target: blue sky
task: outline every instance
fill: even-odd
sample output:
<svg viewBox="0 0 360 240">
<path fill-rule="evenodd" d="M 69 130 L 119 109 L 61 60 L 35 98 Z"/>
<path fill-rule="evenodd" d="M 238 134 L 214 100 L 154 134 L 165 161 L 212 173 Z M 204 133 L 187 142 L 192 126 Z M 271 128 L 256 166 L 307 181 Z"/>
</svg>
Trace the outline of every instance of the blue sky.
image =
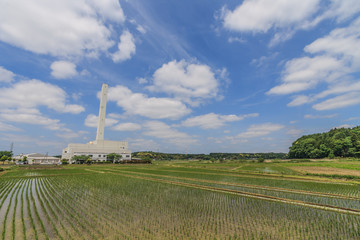
<svg viewBox="0 0 360 240">
<path fill-rule="evenodd" d="M 90 0 L 64 1 L 32 0 L 1 0 L 0 8 L 0 150 L 8 150 L 13 141 L 15 154 L 34 152 L 57 154 L 69 143 L 85 143 L 95 139 L 101 83 L 109 84 L 105 140 L 127 140 L 131 151 L 154 151 L 184 153 L 235 152 L 287 152 L 292 142 L 302 135 L 327 131 L 335 127 L 353 127 L 359 125 L 360 117 L 360 2 L 356 0 L 271 0 L 220 1 L 190 0 L 176 1 L 162 0 L 100 1 Z"/>
</svg>

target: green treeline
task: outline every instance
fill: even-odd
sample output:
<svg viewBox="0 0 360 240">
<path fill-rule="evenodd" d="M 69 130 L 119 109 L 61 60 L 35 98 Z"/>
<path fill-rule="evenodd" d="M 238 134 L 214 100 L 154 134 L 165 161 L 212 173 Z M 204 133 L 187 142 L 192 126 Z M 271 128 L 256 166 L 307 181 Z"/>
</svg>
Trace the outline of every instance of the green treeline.
<svg viewBox="0 0 360 240">
<path fill-rule="evenodd" d="M 287 154 L 285 153 L 228 153 L 221 153 L 199 154 L 190 154 L 170 153 L 166 153 L 154 152 L 148 151 L 150 152 L 134 152 L 132 156 L 135 158 L 139 158 L 144 159 L 148 158 L 158 160 L 189 160 L 193 159 L 200 160 L 238 160 L 257 159 L 261 158 L 266 159 L 283 159 L 287 158 Z"/>
<path fill-rule="evenodd" d="M 330 157 L 328 158 L 339 157 L 360 157 L 360 126 L 353 128 L 345 128 L 333 129 L 328 132 L 303 136 L 298 139 L 294 142 L 290 148 L 289 153 L 289 158 L 323 158 Z"/>
</svg>

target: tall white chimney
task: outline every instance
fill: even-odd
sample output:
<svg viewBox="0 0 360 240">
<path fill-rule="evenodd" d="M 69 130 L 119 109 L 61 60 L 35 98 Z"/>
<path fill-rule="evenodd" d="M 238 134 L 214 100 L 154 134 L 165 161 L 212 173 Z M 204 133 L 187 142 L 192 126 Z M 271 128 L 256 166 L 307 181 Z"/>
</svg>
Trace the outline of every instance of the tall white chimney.
<svg viewBox="0 0 360 240">
<path fill-rule="evenodd" d="M 105 125 L 106 109 L 107 99 L 108 85 L 106 84 L 102 84 L 102 88 L 100 102 L 99 114 L 96 139 L 97 142 L 100 141 L 104 140 L 104 131 Z"/>
</svg>

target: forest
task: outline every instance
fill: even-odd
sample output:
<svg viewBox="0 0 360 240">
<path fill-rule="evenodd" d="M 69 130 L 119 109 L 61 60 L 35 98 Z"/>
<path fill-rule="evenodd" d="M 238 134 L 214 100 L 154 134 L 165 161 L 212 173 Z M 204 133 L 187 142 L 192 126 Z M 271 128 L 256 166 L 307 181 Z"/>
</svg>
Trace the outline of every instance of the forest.
<svg viewBox="0 0 360 240">
<path fill-rule="evenodd" d="M 360 126 L 352 128 L 334 128 L 327 132 L 302 136 L 293 143 L 289 150 L 288 158 L 320 158 L 349 157 L 360 157 Z"/>
<path fill-rule="evenodd" d="M 263 159 L 287 159 L 287 153 L 272 153 L 274 152 L 266 153 L 220 153 L 198 154 L 192 154 L 172 153 L 168 153 L 154 152 L 148 151 L 146 152 L 134 152 L 132 157 L 136 158 L 147 159 L 147 158 L 157 160 L 193 160 L 191 159 L 198 160 L 241 160 L 258 159 L 262 158 Z"/>
</svg>

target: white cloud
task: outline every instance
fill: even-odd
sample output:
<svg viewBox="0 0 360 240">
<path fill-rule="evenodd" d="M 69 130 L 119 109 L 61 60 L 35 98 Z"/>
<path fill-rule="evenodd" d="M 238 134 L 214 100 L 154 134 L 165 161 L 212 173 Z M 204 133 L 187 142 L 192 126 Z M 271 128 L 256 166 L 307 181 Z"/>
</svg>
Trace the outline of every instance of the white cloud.
<svg viewBox="0 0 360 240">
<path fill-rule="evenodd" d="M 302 95 L 298 95 L 300 96 L 295 96 L 293 100 L 289 103 L 286 105 L 291 107 L 295 106 L 299 106 L 304 104 L 309 103 L 314 101 L 314 99 L 308 96 Z"/>
<path fill-rule="evenodd" d="M 260 137 L 261 136 L 265 136 L 270 134 L 273 132 L 281 130 L 285 126 L 278 124 L 269 123 L 265 123 L 263 124 L 251 125 L 247 130 L 246 132 L 241 133 L 236 136 L 238 138 L 244 138 L 244 139 Z"/>
<path fill-rule="evenodd" d="M 138 83 L 140 84 L 144 84 L 148 83 L 148 80 L 145 78 L 137 78 Z"/>
<path fill-rule="evenodd" d="M 140 33 L 145 34 L 147 31 L 146 30 L 143 26 L 139 25 L 138 24 L 136 28 Z"/>
<path fill-rule="evenodd" d="M 314 105 L 313 108 L 317 110 L 330 110 L 335 109 L 342 108 L 358 104 L 360 103 L 360 92 L 352 92 L 350 93 L 349 93 L 332 98 L 319 103 Z"/>
<path fill-rule="evenodd" d="M 327 115 L 314 115 L 308 114 L 303 117 L 306 119 L 329 119 L 333 118 L 337 116 L 337 114 Z"/>
<path fill-rule="evenodd" d="M 322 20 L 328 18 L 336 18 L 338 22 L 340 22 L 348 19 L 359 12 L 360 10 L 360 5 L 359 5 L 357 0 L 349 0 L 343 1 L 345 0 L 331 0 L 331 3 L 329 8 L 321 15 L 316 19 L 314 21 L 317 23 Z"/>
<path fill-rule="evenodd" d="M 320 0 L 294 0 L 290 1 L 278 0 L 274 0 L 270 1 L 266 0 L 245 0 L 242 4 L 238 6 L 232 11 L 225 9 L 223 11 L 223 23 L 225 28 L 236 31 L 247 32 L 266 32 L 272 28 L 284 28 L 293 26 L 300 23 L 308 18 L 317 11 Z"/>
<path fill-rule="evenodd" d="M 13 109 L 2 110 L 0 113 L 0 118 L 7 121 L 14 122 L 31 124 L 44 126 L 46 128 L 52 130 L 59 130 L 61 129 L 65 126 L 59 122 L 61 121 L 57 119 L 53 119 L 43 116 L 38 109 L 30 108 L 20 108 L 15 110 Z"/>
<path fill-rule="evenodd" d="M 359 103 L 356 98 L 359 94 L 360 86 L 357 76 L 360 66 L 360 18 L 358 18 L 345 27 L 335 29 L 326 36 L 318 39 L 304 48 L 305 52 L 315 56 L 309 57 L 305 57 L 293 59 L 287 62 L 284 69 L 281 84 L 270 89 L 267 94 L 289 94 L 316 88 L 319 83 L 326 84 L 328 89 L 316 94 L 295 96 L 288 106 L 298 106 L 317 101 L 330 95 L 335 95 L 335 97 L 313 105 L 313 109 L 322 110 L 340 108 Z"/>
<path fill-rule="evenodd" d="M 20 131 L 22 130 L 18 128 L 9 124 L 8 124 L 1 122 L 0 123 L 0 131 L 6 132 L 7 131 Z"/>
<path fill-rule="evenodd" d="M 317 56 L 312 58 L 308 57 L 299 58 L 291 60 L 287 62 L 283 73 L 282 80 L 284 83 L 269 90 L 267 94 L 288 94 L 303 91 L 315 87 L 319 82 L 324 81 L 331 82 L 346 74 L 347 69 L 342 62 L 333 57 L 323 56 Z"/>
<path fill-rule="evenodd" d="M 145 135 L 154 137 L 166 140 L 168 143 L 172 143 L 178 145 L 185 145 L 197 143 L 197 140 L 195 139 L 191 136 L 186 133 L 181 132 L 175 129 L 173 129 L 168 125 L 162 122 L 158 121 L 149 121 L 144 124 L 145 131 L 142 133 Z"/>
<path fill-rule="evenodd" d="M 153 85 L 148 87 L 148 89 L 154 92 L 163 92 L 188 103 L 193 105 L 197 105 L 205 99 L 220 97 L 218 93 L 220 78 L 226 76 L 226 69 L 218 73 L 222 76 L 217 79 L 214 72 L 209 66 L 201 64 L 195 64 L 187 62 L 184 60 L 178 61 L 174 60 L 161 66 L 153 75 Z"/>
<path fill-rule="evenodd" d="M 108 91 L 108 101 L 115 101 L 117 105 L 121 107 L 129 114 L 134 114 L 154 119 L 163 119 L 167 118 L 172 119 L 177 119 L 191 112 L 183 103 L 177 100 L 168 98 L 163 98 L 147 97 L 146 95 L 139 93 L 134 93 L 126 87 L 122 86 L 117 86 L 115 87 L 110 87 Z"/>
<path fill-rule="evenodd" d="M 98 122 L 98 116 L 97 116 L 93 114 L 89 114 L 86 118 L 84 124 L 88 127 L 95 127 L 96 129 Z M 115 125 L 117 122 L 118 124 L 118 120 L 112 118 L 108 116 L 107 116 L 105 120 L 105 126 L 108 127 Z"/>
<path fill-rule="evenodd" d="M 351 128 L 351 125 L 347 124 L 345 124 L 332 128 L 335 129 L 347 128 Z"/>
<path fill-rule="evenodd" d="M 247 41 L 243 39 L 238 37 L 230 37 L 228 40 L 229 43 L 239 42 L 240 43 L 244 43 Z"/>
<path fill-rule="evenodd" d="M 51 74 L 54 77 L 58 79 L 64 79 L 73 77 L 77 75 L 76 66 L 75 64 L 67 61 L 56 61 L 52 63 L 50 67 L 52 71 Z"/>
<path fill-rule="evenodd" d="M 221 115 L 213 113 L 208 113 L 210 114 L 207 114 L 190 118 L 187 119 L 182 122 L 181 125 L 187 127 L 192 127 L 197 126 L 204 129 L 214 129 L 219 128 L 225 125 L 226 121 L 227 122 L 239 121 L 249 117 L 256 117 L 260 114 L 255 113 L 251 114 L 242 115 L 236 116 L 238 115 Z"/>
<path fill-rule="evenodd" d="M 75 132 L 67 128 L 63 128 L 60 133 L 54 134 L 57 136 L 64 139 L 68 140 L 78 138 L 82 136 L 86 133 L 88 132 L 81 131 Z"/>
<path fill-rule="evenodd" d="M 343 28 L 338 28 L 331 31 L 329 35 L 318 39 L 309 45 L 305 47 L 305 51 L 309 53 L 316 54 L 325 54 L 329 56 L 337 57 L 344 60 L 344 65 L 347 64 L 352 71 L 357 71 L 360 66 L 360 16 L 348 26 Z"/>
<path fill-rule="evenodd" d="M 125 21 L 125 16 L 118 0 L 104 0 L 100 1 L 96 0 L 92 0 L 88 1 L 88 3 L 93 6 L 102 17 L 105 21 L 106 19 L 121 23 Z"/>
<path fill-rule="evenodd" d="M 131 58 L 131 56 L 135 54 L 136 48 L 132 34 L 129 31 L 125 30 L 120 37 L 120 41 L 118 44 L 118 51 L 111 55 L 114 62 L 121 62 L 127 60 Z"/>
<path fill-rule="evenodd" d="M 26 143 L 26 147 L 24 148 L 33 147 L 35 146 L 33 145 L 40 146 L 41 146 L 41 149 L 44 149 L 44 147 L 53 147 L 58 148 L 59 146 L 59 142 L 57 141 L 52 141 L 48 139 L 46 140 L 39 138 L 34 138 L 33 136 L 25 135 L 6 134 L 5 136 L 1 136 L 2 138 L 3 139 L 9 141 L 13 141 L 17 143 Z"/>
<path fill-rule="evenodd" d="M 134 150 L 135 149 L 142 151 L 151 150 L 152 152 L 155 148 L 156 149 L 160 150 L 159 149 L 161 145 L 160 145 L 153 140 L 151 139 L 144 139 L 140 138 L 142 139 L 129 139 L 129 143 L 130 149 Z"/>
<path fill-rule="evenodd" d="M 108 20 L 119 24 L 125 21 L 125 17 L 118 0 L 97 1 L 93 0 L 64 0 L 55 2 L 51 1 L 37 0 L 30 1 L 22 0 L 0 1 L 0 40 L 15 46 L 40 54 L 50 54 L 54 56 L 77 56 L 85 54 L 92 56 L 102 51 L 107 51 L 108 48 L 114 45 L 114 41 L 111 38 L 111 26 L 106 24 Z"/>
<path fill-rule="evenodd" d="M 222 8 L 222 14 L 223 26 L 229 30 L 241 32 L 264 33 L 274 29 L 275 32 L 269 44 L 270 47 L 289 39 L 299 30 L 304 30 L 315 27 L 321 22 L 327 19 L 335 19 L 339 23 L 349 19 L 360 12 L 360 6 L 357 0 L 330 0 L 323 3 L 321 0 L 294 0 L 290 1 L 278 0 L 269 1 L 265 0 L 245 0 L 233 10 L 229 10 L 225 7 Z"/>
<path fill-rule="evenodd" d="M 85 110 L 82 106 L 73 104 L 66 104 L 67 97 L 66 92 L 57 86 L 37 80 L 25 80 L 27 81 L 22 81 L 15 84 L 9 88 L 0 88 L 0 105 L 9 108 L 34 108 L 40 106 L 45 106 L 58 112 L 65 113 L 72 113 L 76 114 Z"/>
<path fill-rule="evenodd" d="M 141 129 L 141 125 L 134 123 L 130 123 L 130 122 L 128 123 L 121 123 L 111 128 L 114 130 L 119 131 L 136 131 Z"/>
<path fill-rule="evenodd" d="M 8 83 L 13 81 L 15 76 L 16 75 L 12 72 L 0 66 L 0 82 L 6 82 Z"/>
<path fill-rule="evenodd" d="M 292 129 L 289 129 L 286 133 L 294 137 L 297 137 L 303 134 L 304 131 L 299 129 L 294 128 L 290 128 Z"/>
</svg>

